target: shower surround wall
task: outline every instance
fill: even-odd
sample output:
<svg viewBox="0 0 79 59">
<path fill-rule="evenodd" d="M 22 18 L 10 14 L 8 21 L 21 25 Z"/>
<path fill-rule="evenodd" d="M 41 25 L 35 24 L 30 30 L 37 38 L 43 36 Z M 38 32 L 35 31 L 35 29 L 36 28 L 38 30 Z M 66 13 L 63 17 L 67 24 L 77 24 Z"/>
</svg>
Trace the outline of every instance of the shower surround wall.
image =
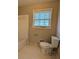
<svg viewBox="0 0 79 59">
<path fill-rule="evenodd" d="M 20 51 L 22 47 L 23 49 L 24 45 L 25 47 L 28 41 L 28 37 L 29 27 L 29 22 L 28 15 L 19 15 L 18 20 L 18 47 Z"/>
</svg>

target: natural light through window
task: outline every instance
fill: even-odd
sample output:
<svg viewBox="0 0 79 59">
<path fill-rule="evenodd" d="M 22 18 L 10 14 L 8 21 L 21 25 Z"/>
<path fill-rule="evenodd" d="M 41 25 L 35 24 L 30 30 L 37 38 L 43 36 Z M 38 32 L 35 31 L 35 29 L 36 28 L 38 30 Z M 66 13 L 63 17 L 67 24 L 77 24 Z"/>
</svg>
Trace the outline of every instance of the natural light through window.
<svg viewBox="0 0 79 59">
<path fill-rule="evenodd" d="M 41 10 L 35 11 L 33 13 L 33 26 L 42 27 L 47 27 L 51 26 L 51 9 L 43 9 L 45 10 Z"/>
</svg>

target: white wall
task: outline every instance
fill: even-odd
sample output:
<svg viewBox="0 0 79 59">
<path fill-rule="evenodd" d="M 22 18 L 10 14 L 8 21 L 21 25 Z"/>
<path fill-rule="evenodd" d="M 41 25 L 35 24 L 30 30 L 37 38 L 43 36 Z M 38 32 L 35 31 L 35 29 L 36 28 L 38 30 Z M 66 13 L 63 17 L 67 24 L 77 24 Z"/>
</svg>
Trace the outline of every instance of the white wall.
<svg viewBox="0 0 79 59">
<path fill-rule="evenodd" d="M 57 30 L 57 35 L 60 39 L 60 14 L 58 14 L 58 19 Z"/>
</svg>

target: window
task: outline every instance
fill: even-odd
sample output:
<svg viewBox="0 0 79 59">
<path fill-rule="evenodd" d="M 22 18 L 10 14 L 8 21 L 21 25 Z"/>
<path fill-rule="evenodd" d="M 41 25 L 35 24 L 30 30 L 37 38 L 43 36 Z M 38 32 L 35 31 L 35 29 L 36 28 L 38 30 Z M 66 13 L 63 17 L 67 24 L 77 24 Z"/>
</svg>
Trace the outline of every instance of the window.
<svg viewBox="0 0 79 59">
<path fill-rule="evenodd" d="M 38 27 L 50 27 L 51 25 L 51 9 L 43 9 L 45 10 L 40 10 L 34 11 L 33 16 L 33 26 Z"/>
</svg>

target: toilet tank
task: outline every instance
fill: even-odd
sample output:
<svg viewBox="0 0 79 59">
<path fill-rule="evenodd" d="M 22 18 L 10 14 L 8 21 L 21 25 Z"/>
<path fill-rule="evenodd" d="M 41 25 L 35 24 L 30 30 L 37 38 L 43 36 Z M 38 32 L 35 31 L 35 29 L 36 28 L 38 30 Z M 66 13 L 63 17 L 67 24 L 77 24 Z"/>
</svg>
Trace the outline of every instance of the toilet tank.
<svg viewBox="0 0 79 59">
<path fill-rule="evenodd" d="M 58 47 L 59 39 L 58 37 L 52 36 L 51 39 L 52 46 L 53 48 L 57 48 Z"/>
</svg>

